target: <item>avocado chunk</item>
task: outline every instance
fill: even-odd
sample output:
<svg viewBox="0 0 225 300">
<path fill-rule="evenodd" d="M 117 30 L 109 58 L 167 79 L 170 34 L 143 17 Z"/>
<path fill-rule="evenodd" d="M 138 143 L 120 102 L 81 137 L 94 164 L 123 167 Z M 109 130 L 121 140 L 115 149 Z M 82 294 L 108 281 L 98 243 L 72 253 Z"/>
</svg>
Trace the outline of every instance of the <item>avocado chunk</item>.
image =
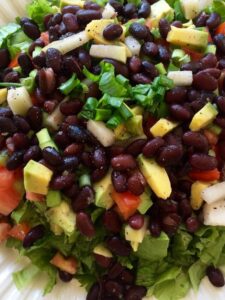
<svg viewBox="0 0 225 300">
<path fill-rule="evenodd" d="M 148 188 L 143 192 L 145 193 L 143 193 L 139 196 L 141 201 L 137 209 L 141 214 L 145 214 L 150 207 L 151 207 L 153 203 L 152 202 L 150 189 Z"/>
<path fill-rule="evenodd" d="M 53 190 L 49 190 L 49 191 L 46 197 L 46 203 L 48 207 L 54 207 L 58 206 L 61 202 L 61 195 L 59 191 Z"/>
<path fill-rule="evenodd" d="M 164 136 L 178 126 L 179 123 L 173 122 L 168 120 L 164 118 L 162 118 L 154 124 L 150 129 L 150 131 L 154 137 L 162 137 Z"/>
<path fill-rule="evenodd" d="M 190 124 L 189 127 L 192 131 L 197 131 L 208 126 L 209 124 L 213 122 L 213 121 L 216 117 L 218 113 L 218 111 L 215 106 L 210 103 L 207 103 L 203 108 L 194 115 Z"/>
<path fill-rule="evenodd" d="M 206 48 L 208 44 L 208 33 L 204 31 L 200 31 L 195 29 L 189 28 L 179 28 L 172 26 L 171 25 L 171 30 L 168 34 L 167 39 L 168 42 L 175 45 L 188 47 L 201 50 Z"/>
<path fill-rule="evenodd" d="M 109 25 L 114 23 L 115 22 L 111 19 L 104 19 L 99 20 L 94 20 L 89 23 L 86 27 L 85 30 L 90 37 L 97 43 L 99 44 L 103 44 L 108 45 L 113 43 L 109 41 L 104 38 L 103 33 L 104 29 Z"/>
<path fill-rule="evenodd" d="M 74 232 L 75 230 L 76 220 L 76 216 L 72 209 L 66 201 L 62 201 L 59 206 L 48 209 L 45 214 L 50 224 L 50 227 L 52 231 L 55 235 L 60 235 L 64 232 L 67 236 L 71 236 Z"/>
<path fill-rule="evenodd" d="M 143 240 L 145 236 L 147 229 L 149 221 L 148 217 L 145 217 L 144 224 L 141 228 L 137 230 L 133 229 L 130 225 L 126 225 L 125 228 L 125 239 L 131 243 L 131 246 L 135 252 L 136 252 L 140 243 L 142 243 Z"/>
<path fill-rule="evenodd" d="M 0 89 L 0 105 L 4 103 L 7 99 L 7 96 L 8 92 L 7 88 L 2 88 L 4 89 Z"/>
<path fill-rule="evenodd" d="M 143 240 L 139 245 L 138 250 L 136 255 L 141 258 L 145 259 L 149 261 L 161 261 L 165 256 L 166 258 L 170 240 L 168 236 L 164 233 L 162 232 L 160 236 L 156 238 L 151 236 L 151 235 L 146 233 L 146 234 Z"/>
<path fill-rule="evenodd" d="M 204 189 L 210 186 L 210 183 L 208 182 L 195 181 L 192 185 L 191 188 L 191 205 L 192 209 L 196 210 L 200 209 L 203 203 L 202 192 Z"/>
<path fill-rule="evenodd" d="M 95 198 L 95 205 L 103 208 L 108 209 L 112 207 L 114 202 L 111 196 L 111 195 L 113 188 L 111 177 L 111 171 L 109 171 L 107 175 L 101 180 L 98 182 L 94 184 Z"/>
<path fill-rule="evenodd" d="M 167 199 L 170 195 L 172 191 L 171 186 L 171 184 L 167 173 L 165 169 L 158 165 L 154 159 L 148 159 L 143 156 L 144 155 L 139 155 L 138 157 L 138 161 L 140 169 L 150 187 L 157 196 L 158 197 L 163 199 Z"/>
<path fill-rule="evenodd" d="M 43 165 L 39 163 L 32 160 L 30 160 L 27 164 L 24 169 L 24 184 L 26 192 L 31 192 L 43 195 L 47 195 L 48 191 L 48 187 L 52 177 L 53 173 L 52 171 Z"/>
<path fill-rule="evenodd" d="M 93 253 L 99 255 L 109 258 L 113 257 L 112 253 L 102 244 L 98 244 L 93 250 Z"/>
<path fill-rule="evenodd" d="M 127 51 L 126 47 L 122 46 L 114 45 L 95 45 L 93 44 L 90 49 L 90 50 L 89 54 L 93 57 L 102 58 L 109 58 L 117 60 L 123 63 L 126 63 L 127 57 Z"/>
<path fill-rule="evenodd" d="M 170 7 L 168 3 L 164 0 L 161 0 L 151 5 L 151 12 L 150 16 L 152 27 L 158 27 L 158 22 L 159 24 L 160 19 L 167 17 L 168 19 L 172 21 L 174 16 L 174 11 L 172 7 Z"/>
<path fill-rule="evenodd" d="M 125 123 L 125 127 L 126 126 L 128 132 L 132 135 L 135 136 L 145 136 L 143 129 L 143 116 L 141 115 L 136 115 L 132 117 Z"/>
<path fill-rule="evenodd" d="M 82 9 L 84 6 L 85 1 L 81 0 L 61 0 L 60 3 L 60 7 L 63 8 L 65 6 L 73 5 L 76 6 L 80 6 Z"/>
</svg>

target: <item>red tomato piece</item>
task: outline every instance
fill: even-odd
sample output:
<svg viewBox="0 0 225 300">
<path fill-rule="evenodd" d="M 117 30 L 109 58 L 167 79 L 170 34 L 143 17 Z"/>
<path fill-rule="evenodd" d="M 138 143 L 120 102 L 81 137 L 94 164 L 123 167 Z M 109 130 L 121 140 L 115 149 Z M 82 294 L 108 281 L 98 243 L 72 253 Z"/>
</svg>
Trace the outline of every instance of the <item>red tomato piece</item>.
<svg viewBox="0 0 225 300">
<path fill-rule="evenodd" d="M 220 173 L 217 168 L 212 170 L 206 171 L 192 171 L 188 174 L 191 179 L 193 180 L 210 181 L 218 180 L 220 177 Z"/>
<path fill-rule="evenodd" d="M 50 262 L 51 264 L 55 266 L 61 270 L 71 274 L 75 274 L 77 270 L 77 262 L 75 258 L 73 257 L 65 258 L 58 252 L 52 259 Z"/>
<path fill-rule="evenodd" d="M 0 224 L 0 242 L 1 242 L 7 239 L 9 231 L 10 231 L 11 227 L 11 225 L 7 223 L 3 222 L 1 223 Z"/>
<path fill-rule="evenodd" d="M 216 30 L 216 34 L 225 34 L 225 22 L 222 23 L 218 26 Z"/>
<path fill-rule="evenodd" d="M 8 234 L 10 236 L 19 240 L 23 241 L 28 232 L 29 232 L 30 228 L 26 223 L 20 223 L 22 224 L 17 224 L 12 227 Z"/>
</svg>

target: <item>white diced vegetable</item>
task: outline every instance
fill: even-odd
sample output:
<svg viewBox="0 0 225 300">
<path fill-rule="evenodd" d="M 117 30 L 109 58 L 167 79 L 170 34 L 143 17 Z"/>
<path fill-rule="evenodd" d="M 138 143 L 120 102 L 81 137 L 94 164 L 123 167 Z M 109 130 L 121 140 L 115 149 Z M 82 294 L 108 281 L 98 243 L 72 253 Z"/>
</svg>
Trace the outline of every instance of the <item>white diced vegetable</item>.
<svg viewBox="0 0 225 300">
<path fill-rule="evenodd" d="M 202 196 L 203 200 L 210 204 L 211 203 L 212 203 L 225 199 L 225 182 L 221 182 L 216 184 L 215 184 L 207 188 L 202 191 Z"/>
<path fill-rule="evenodd" d="M 129 50 L 131 51 L 132 55 L 136 55 L 138 56 L 140 52 L 141 46 L 141 45 L 138 40 L 131 36 L 127 36 L 124 41 Z"/>
<path fill-rule="evenodd" d="M 59 129 L 59 128 L 62 123 L 64 119 L 64 115 L 61 113 L 60 109 L 60 105 L 58 105 L 52 113 L 48 115 L 45 121 L 45 126 L 49 128 L 50 129 L 56 130 Z M 68 97 L 67 97 L 60 103 L 66 102 L 68 99 Z"/>
<path fill-rule="evenodd" d="M 62 54 L 65 54 L 83 45 L 89 41 L 90 39 L 90 38 L 86 32 L 84 31 L 78 33 L 68 37 L 62 40 L 55 41 L 43 48 L 43 51 L 47 51 L 47 49 L 52 48 L 58 49 Z"/>
<path fill-rule="evenodd" d="M 113 59 L 126 63 L 127 57 L 126 53 L 126 49 L 124 46 L 108 45 L 92 45 L 90 49 L 90 55 L 94 57 L 103 58 L 109 58 Z"/>
<path fill-rule="evenodd" d="M 11 89 L 8 91 L 7 100 L 9 106 L 13 113 L 18 115 L 25 116 L 28 110 L 32 105 L 32 101 L 30 96 L 25 87 L 17 87 L 19 88 Z"/>
<path fill-rule="evenodd" d="M 108 2 L 104 8 L 103 12 L 102 13 L 102 18 L 105 19 L 110 19 L 116 16 L 117 14 L 114 8 L 113 8 Z"/>
<path fill-rule="evenodd" d="M 210 204 L 206 203 L 203 208 L 203 212 L 204 222 L 205 225 L 218 226 L 225 226 L 225 200 L 221 200 Z"/>
<path fill-rule="evenodd" d="M 167 77 L 173 80 L 176 87 L 177 86 L 191 86 L 193 81 L 193 73 L 190 71 L 169 71 Z"/>
<path fill-rule="evenodd" d="M 210 6 L 213 2 L 213 0 L 199 0 L 199 11 L 201 11 Z"/>
<path fill-rule="evenodd" d="M 199 0 L 181 0 L 181 6 L 186 19 L 190 20 L 196 17 L 200 11 L 199 6 Z"/>
<path fill-rule="evenodd" d="M 99 121 L 89 120 L 87 123 L 87 128 L 96 138 L 104 147 L 108 147 L 115 143 L 115 137 L 114 133 L 111 129 L 107 128 L 105 124 L 103 122 Z"/>
</svg>

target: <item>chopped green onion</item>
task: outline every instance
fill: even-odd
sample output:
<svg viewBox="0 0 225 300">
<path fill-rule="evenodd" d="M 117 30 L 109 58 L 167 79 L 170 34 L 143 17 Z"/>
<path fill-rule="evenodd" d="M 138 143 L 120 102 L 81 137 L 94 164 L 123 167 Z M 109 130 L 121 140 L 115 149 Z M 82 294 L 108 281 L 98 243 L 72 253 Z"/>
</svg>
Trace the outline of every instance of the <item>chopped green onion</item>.
<svg viewBox="0 0 225 300">
<path fill-rule="evenodd" d="M 119 112 L 124 119 L 125 120 L 127 120 L 133 116 L 133 114 L 129 108 L 125 103 L 122 103 L 122 104 L 118 109 Z"/>
<path fill-rule="evenodd" d="M 161 75 L 165 75 L 167 72 L 163 64 L 164 63 L 159 63 L 155 65 L 156 69 L 158 70 Z"/>
<path fill-rule="evenodd" d="M 73 90 L 73 89 L 79 85 L 80 85 L 80 80 L 78 79 L 77 78 L 75 74 L 73 74 L 72 77 L 60 86 L 59 89 L 64 95 L 69 95 Z"/>
<path fill-rule="evenodd" d="M 20 83 L 14 83 L 4 82 L 0 82 L 0 87 L 20 87 L 23 85 Z"/>
<path fill-rule="evenodd" d="M 107 121 L 110 117 L 112 113 L 113 112 L 109 109 L 96 109 L 95 120 L 98 121 Z"/>
<path fill-rule="evenodd" d="M 79 186 L 82 187 L 87 186 L 91 186 L 91 180 L 89 174 L 82 174 L 84 175 L 80 176 L 79 181 Z"/>
<path fill-rule="evenodd" d="M 117 113 L 115 113 L 108 121 L 106 124 L 107 126 L 108 127 L 112 129 L 116 128 L 117 126 L 123 122 L 123 120 L 121 116 Z"/>
</svg>

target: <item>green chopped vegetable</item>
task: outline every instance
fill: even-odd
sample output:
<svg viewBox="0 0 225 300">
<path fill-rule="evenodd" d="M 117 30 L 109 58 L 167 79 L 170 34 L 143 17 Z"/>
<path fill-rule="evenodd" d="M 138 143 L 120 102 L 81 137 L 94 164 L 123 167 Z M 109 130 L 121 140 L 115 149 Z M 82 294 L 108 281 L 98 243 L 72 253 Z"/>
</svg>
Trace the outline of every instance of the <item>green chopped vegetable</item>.
<svg viewBox="0 0 225 300">
<path fill-rule="evenodd" d="M 35 276 L 36 277 L 40 272 L 39 268 L 32 264 L 27 267 L 26 267 L 20 271 L 14 273 L 13 276 L 13 280 L 17 288 L 20 290 L 26 287 L 31 283 Z"/>
<path fill-rule="evenodd" d="M 91 180 L 89 174 L 84 174 L 80 176 L 79 181 L 79 186 L 82 187 L 87 186 L 91 186 Z"/>
<path fill-rule="evenodd" d="M 20 25 L 14 23 L 10 23 L 0 28 L 0 48 L 2 47 L 6 39 L 10 37 L 10 36 L 16 32 L 21 28 Z"/>
</svg>

